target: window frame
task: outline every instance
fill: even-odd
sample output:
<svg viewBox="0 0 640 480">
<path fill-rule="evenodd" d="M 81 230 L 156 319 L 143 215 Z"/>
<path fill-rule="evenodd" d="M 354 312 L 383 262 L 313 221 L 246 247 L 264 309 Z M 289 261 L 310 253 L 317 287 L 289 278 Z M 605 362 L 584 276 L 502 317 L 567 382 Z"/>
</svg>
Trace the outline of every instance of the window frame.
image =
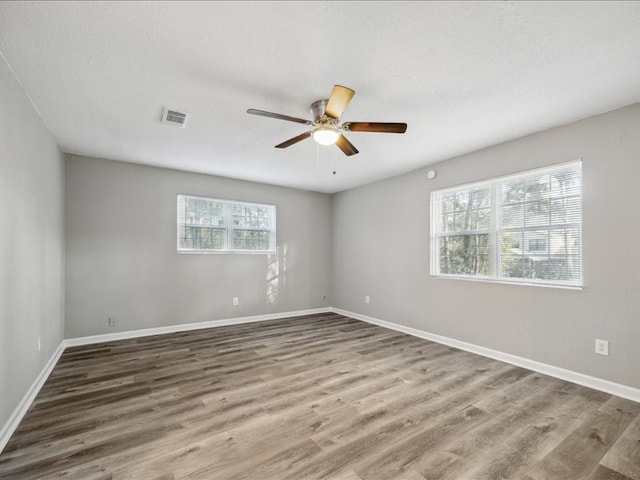
<svg viewBox="0 0 640 480">
<path fill-rule="evenodd" d="M 276 253 L 276 206 L 271 204 L 265 204 L 253 202 L 240 201 L 197 195 L 177 193 L 176 198 L 176 247 L 177 253 L 186 254 L 270 254 Z M 224 248 L 214 249 L 192 248 L 181 247 L 181 229 L 185 227 L 186 223 L 181 222 L 181 199 L 187 198 L 208 201 L 208 202 L 222 204 L 224 209 L 224 227 L 219 228 L 225 231 L 224 237 L 225 241 Z M 257 228 L 235 227 L 233 221 L 234 215 L 233 210 L 235 206 L 243 206 L 265 208 L 269 210 L 269 228 Z M 266 231 L 270 232 L 269 243 L 269 248 L 265 250 L 242 249 L 233 247 L 234 232 L 239 231 L 249 231 Z"/>
<path fill-rule="evenodd" d="M 434 190 L 430 192 L 430 275 L 436 278 L 456 279 L 495 283 L 575 289 L 582 289 L 584 285 L 583 217 L 583 192 L 582 159 L 570 161 L 469 183 Z M 489 273 L 485 275 L 440 273 L 440 239 L 444 236 L 474 234 L 475 230 L 446 231 L 438 226 L 443 218 L 440 199 L 446 194 L 474 191 L 483 188 L 490 188 L 490 217 L 488 237 L 489 253 Z M 501 188 L 506 182 L 543 175 L 574 168 L 579 168 L 579 193 L 572 198 L 579 198 L 578 221 L 559 224 L 551 223 L 534 226 L 509 227 L 502 225 L 501 196 Z M 501 274 L 501 264 L 503 256 L 501 249 L 501 234 L 508 231 L 527 233 L 537 230 L 546 230 L 549 236 L 545 238 L 546 250 L 539 252 L 553 258 L 550 252 L 550 232 L 561 227 L 566 229 L 571 227 L 576 228 L 579 238 L 576 255 L 579 260 L 579 278 L 575 280 L 556 280 L 506 276 Z"/>
</svg>

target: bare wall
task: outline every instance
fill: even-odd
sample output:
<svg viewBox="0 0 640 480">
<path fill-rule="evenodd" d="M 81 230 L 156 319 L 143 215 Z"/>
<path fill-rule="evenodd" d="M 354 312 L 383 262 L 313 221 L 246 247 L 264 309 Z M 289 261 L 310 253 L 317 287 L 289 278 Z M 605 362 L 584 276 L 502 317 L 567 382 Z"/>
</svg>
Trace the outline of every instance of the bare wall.
<svg viewBox="0 0 640 480">
<path fill-rule="evenodd" d="M 210 176 L 99 159 L 68 155 L 66 161 L 66 338 L 239 317 L 278 313 L 330 306 L 331 196 L 323 194 Z M 275 204 L 277 208 L 277 254 L 180 254 L 176 252 L 176 196 L 179 192 L 242 201 Z M 116 319 L 116 327 L 108 327 L 108 317 Z M 239 306 L 232 306 L 233 296 L 239 297 Z"/>
<path fill-rule="evenodd" d="M 640 104 L 628 107 L 443 162 L 428 168 L 337 194 L 333 204 L 333 306 L 339 308 L 634 387 L 640 388 L 640 217 L 637 213 L 640 175 Z M 583 214 L 584 290 L 573 290 L 432 278 L 430 274 L 429 256 L 430 194 L 432 190 L 572 160 L 583 159 Z M 594 341 L 597 337 L 610 341 L 610 357 L 594 355 Z M 439 173 L 434 181 L 427 180 L 426 171 L 432 168 Z M 364 304 L 364 295 L 371 296 L 371 304 Z"/>
<path fill-rule="evenodd" d="M 64 281 L 64 165 L 62 153 L 5 62 L 0 56 L 0 226 L 1 230 L 0 241 L 0 428 L 4 425 L 63 339 Z M 41 338 L 41 351 L 37 351 L 37 339 Z"/>
</svg>

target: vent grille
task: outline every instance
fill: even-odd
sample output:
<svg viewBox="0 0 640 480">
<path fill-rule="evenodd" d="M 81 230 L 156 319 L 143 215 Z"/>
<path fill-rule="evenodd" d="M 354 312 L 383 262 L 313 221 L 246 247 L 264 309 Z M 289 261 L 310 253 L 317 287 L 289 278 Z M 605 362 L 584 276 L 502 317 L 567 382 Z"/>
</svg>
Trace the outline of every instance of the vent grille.
<svg viewBox="0 0 640 480">
<path fill-rule="evenodd" d="M 176 110 L 170 109 L 165 107 L 162 120 L 164 124 L 166 123 L 178 126 L 184 128 L 186 124 L 187 118 L 187 114 Z"/>
</svg>

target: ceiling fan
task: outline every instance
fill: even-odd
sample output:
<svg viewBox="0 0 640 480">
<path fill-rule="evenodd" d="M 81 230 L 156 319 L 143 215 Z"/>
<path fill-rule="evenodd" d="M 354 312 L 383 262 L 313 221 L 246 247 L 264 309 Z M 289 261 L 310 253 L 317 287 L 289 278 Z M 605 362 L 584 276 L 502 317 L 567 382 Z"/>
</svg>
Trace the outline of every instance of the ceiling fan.
<svg viewBox="0 0 640 480">
<path fill-rule="evenodd" d="M 275 146 L 275 148 L 286 148 L 305 139 L 312 137 L 319 145 L 336 145 L 348 156 L 357 154 L 358 150 L 341 132 L 358 132 L 406 133 L 407 123 L 357 122 L 345 122 L 340 125 L 340 119 L 355 93 L 352 89 L 339 85 L 335 85 L 328 99 L 317 100 L 311 104 L 310 110 L 315 120 L 309 120 L 256 109 L 248 109 L 246 113 L 309 125 L 312 129 Z"/>
</svg>

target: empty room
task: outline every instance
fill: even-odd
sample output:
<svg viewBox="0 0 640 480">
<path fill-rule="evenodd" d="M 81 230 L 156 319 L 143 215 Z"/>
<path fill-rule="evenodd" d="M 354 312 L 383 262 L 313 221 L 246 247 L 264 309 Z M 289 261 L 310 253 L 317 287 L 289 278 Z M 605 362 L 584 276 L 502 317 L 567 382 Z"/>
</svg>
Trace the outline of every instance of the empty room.
<svg viewBox="0 0 640 480">
<path fill-rule="evenodd" d="M 0 480 L 640 480 L 640 216 L 636 211 L 640 178 L 640 2 L 374 1 L 0 1 Z"/>
</svg>

